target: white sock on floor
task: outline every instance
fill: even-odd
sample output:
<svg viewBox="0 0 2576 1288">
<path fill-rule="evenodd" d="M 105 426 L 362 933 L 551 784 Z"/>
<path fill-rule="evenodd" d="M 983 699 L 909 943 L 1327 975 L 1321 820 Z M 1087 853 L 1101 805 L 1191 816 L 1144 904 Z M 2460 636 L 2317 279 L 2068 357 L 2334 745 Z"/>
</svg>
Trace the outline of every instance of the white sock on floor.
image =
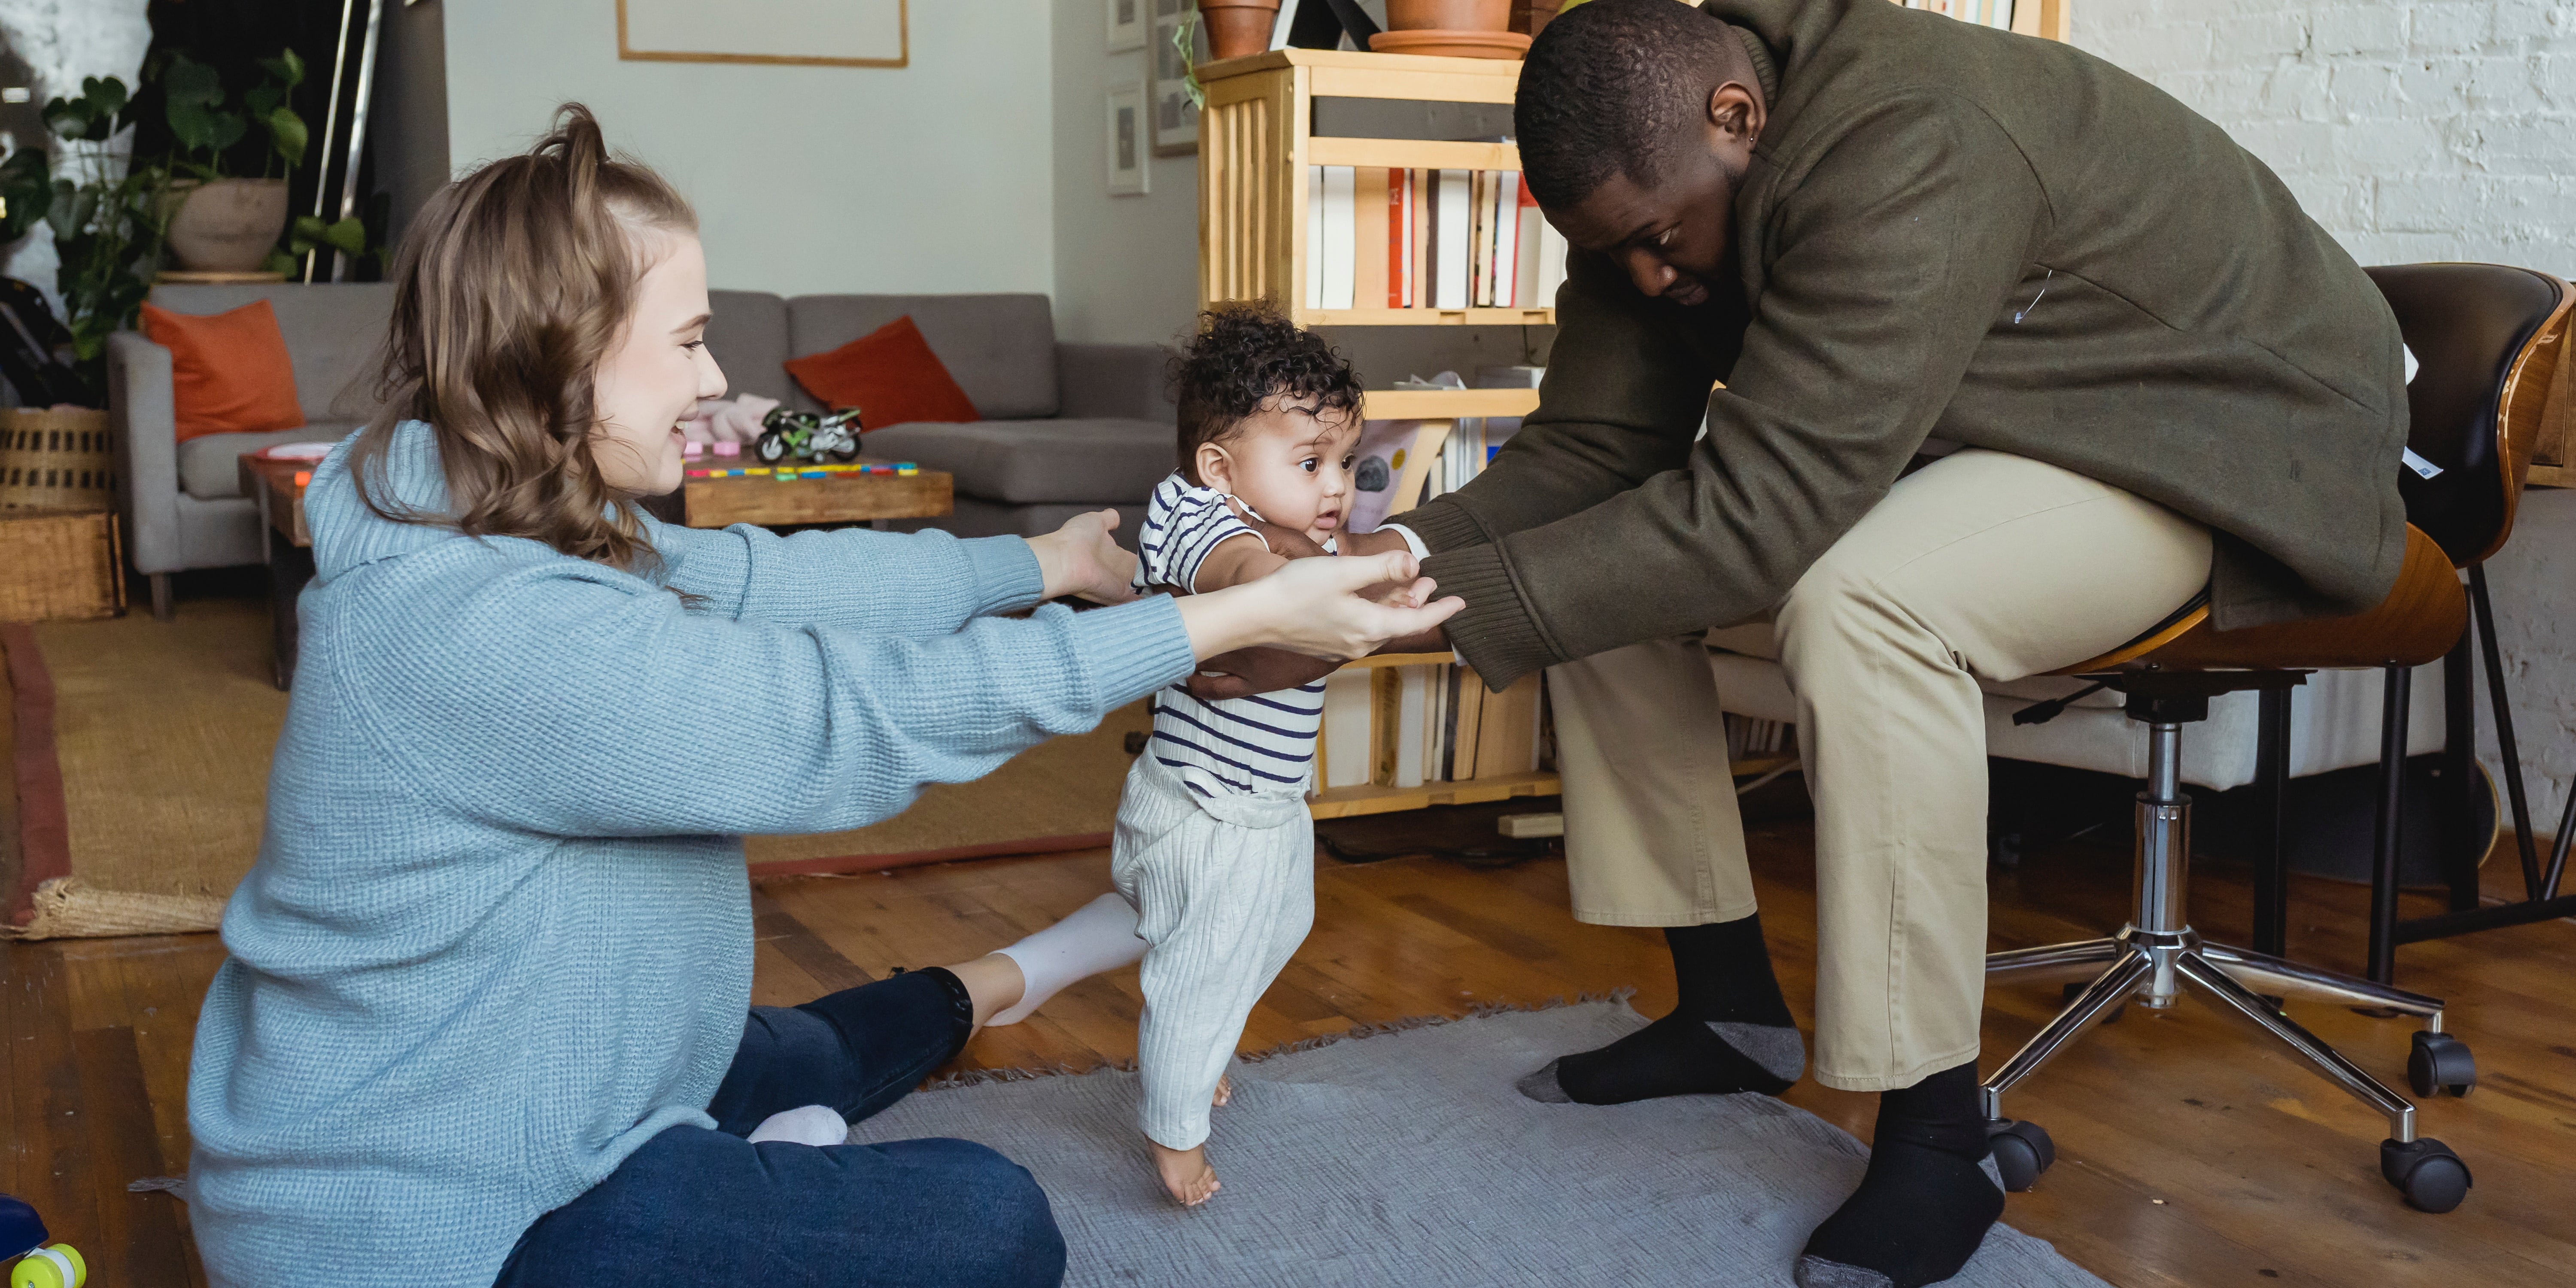
<svg viewBox="0 0 2576 1288">
<path fill-rule="evenodd" d="M 1139 914 L 1114 890 L 1097 898 L 1058 923 L 998 951 L 1018 963 L 1026 982 L 1022 1000 L 988 1020 L 988 1026 L 1005 1026 L 1020 1022 L 1063 988 L 1082 979 L 1138 961 L 1148 945 L 1136 935 Z"/>
<path fill-rule="evenodd" d="M 765 1119 L 747 1138 L 752 1143 L 773 1142 L 789 1142 L 821 1147 L 847 1143 L 850 1128 L 839 1113 L 830 1107 L 817 1104 L 781 1112 Z"/>
</svg>

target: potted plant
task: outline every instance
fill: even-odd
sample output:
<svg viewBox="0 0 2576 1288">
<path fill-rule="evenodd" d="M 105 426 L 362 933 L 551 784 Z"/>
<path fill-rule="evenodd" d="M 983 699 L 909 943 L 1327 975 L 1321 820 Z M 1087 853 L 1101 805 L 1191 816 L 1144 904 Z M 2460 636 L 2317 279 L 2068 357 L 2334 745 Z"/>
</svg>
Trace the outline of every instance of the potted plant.
<svg viewBox="0 0 2576 1288">
<path fill-rule="evenodd" d="M 266 78 L 242 97 L 242 111 L 226 110 L 226 95 L 215 69 L 173 52 L 159 74 L 168 121 L 179 150 L 169 161 L 177 177 L 169 183 L 167 242 L 181 268 L 198 271 L 248 271 L 261 269 L 287 227 L 288 193 L 286 178 L 273 175 L 281 161 L 288 172 L 300 163 L 309 137 L 306 125 L 285 101 L 304 76 L 303 63 L 290 47 L 278 57 L 258 60 Z M 226 175 L 224 154 L 254 126 L 266 131 L 271 145 L 262 152 L 262 174 L 256 178 Z"/>
<path fill-rule="evenodd" d="M 43 117 L 63 146 L 59 164 L 42 148 L 22 145 L 0 163 L 0 241 L 16 241 L 41 222 L 49 226 L 59 260 L 57 285 L 72 343 L 72 365 L 92 407 L 105 407 L 104 352 L 109 334 L 130 325 L 146 293 L 161 250 L 164 173 L 154 166 L 122 168 L 108 142 L 131 122 L 132 102 L 118 78 L 87 78 L 79 98 L 55 97 L 44 106 Z"/>
<path fill-rule="evenodd" d="M 1395 31 L 1421 30 L 1502 32 L 1510 29 L 1511 0 L 1387 0 L 1387 29 Z"/>
<path fill-rule="evenodd" d="M 1280 0 L 1197 0 L 1201 19 L 1207 26 L 1211 58 L 1219 60 L 1259 53 L 1267 49 L 1280 7 Z"/>
</svg>

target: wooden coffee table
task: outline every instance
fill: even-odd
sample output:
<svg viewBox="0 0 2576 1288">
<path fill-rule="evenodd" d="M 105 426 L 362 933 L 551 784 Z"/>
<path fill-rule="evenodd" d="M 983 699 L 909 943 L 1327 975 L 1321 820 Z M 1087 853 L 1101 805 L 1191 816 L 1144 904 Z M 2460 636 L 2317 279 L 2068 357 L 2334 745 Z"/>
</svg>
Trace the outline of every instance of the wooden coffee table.
<svg viewBox="0 0 2576 1288">
<path fill-rule="evenodd" d="M 716 529 L 740 522 L 766 527 L 858 524 L 882 520 L 943 517 L 953 512 L 953 477 L 947 473 L 920 469 L 902 470 L 903 463 L 864 457 L 844 465 L 787 464 L 765 468 L 748 456 L 693 459 L 687 464 L 683 487 L 686 526 Z"/>
<path fill-rule="evenodd" d="M 271 460 L 256 452 L 242 454 L 237 461 L 242 494 L 255 500 L 260 513 L 263 545 L 272 580 L 273 681 L 281 691 L 291 687 L 298 641 L 296 600 L 315 572 L 309 533 L 301 501 L 317 461 Z"/>
</svg>

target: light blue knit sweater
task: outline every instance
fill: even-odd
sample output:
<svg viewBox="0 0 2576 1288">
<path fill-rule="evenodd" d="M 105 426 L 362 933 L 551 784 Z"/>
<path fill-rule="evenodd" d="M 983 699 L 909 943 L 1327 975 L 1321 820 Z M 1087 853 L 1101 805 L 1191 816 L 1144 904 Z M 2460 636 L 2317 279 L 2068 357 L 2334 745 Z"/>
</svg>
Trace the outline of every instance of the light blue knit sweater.
<svg viewBox="0 0 2576 1288">
<path fill-rule="evenodd" d="M 1091 728 L 1106 712 L 1188 675 L 1192 653 L 1171 600 L 1006 621 L 986 615 L 1031 606 L 1042 580 L 1024 541 L 848 531 L 781 538 L 747 526 L 716 533 L 653 526 L 663 569 L 635 577 L 516 539 L 478 539 L 372 515 L 343 467 L 344 445 L 317 469 L 306 502 L 319 574 L 301 599 L 302 654 L 272 771 L 262 852 L 224 917 L 225 962 L 200 1014 L 190 1085 L 191 1223 L 210 1276 L 222 1285 L 487 1286 L 526 1226 L 603 1178 L 644 1141 L 674 1124 L 700 1125 L 743 1031 L 753 967 L 742 835 L 854 828 L 900 812 L 926 783 L 968 781 L 1050 735 Z M 433 514 L 446 506 L 433 435 L 415 421 L 400 428 L 386 469 L 395 497 Z M 705 597 L 693 611 L 669 587 Z"/>
</svg>

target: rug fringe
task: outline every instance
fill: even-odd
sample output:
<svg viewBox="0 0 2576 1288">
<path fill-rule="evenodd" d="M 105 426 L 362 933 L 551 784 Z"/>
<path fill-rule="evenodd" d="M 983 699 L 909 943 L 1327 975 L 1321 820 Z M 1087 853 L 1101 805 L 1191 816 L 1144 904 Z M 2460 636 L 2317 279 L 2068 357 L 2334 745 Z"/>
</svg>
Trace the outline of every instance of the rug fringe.
<svg viewBox="0 0 2576 1288">
<path fill-rule="evenodd" d="M 101 890 L 75 877 L 58 877 L 41 882 L 31 894 L 32 914 L 23 925 L 0 925 L 0 938 L 27 940 L 187 933 L 219 929 L 227 899 L 210 895 L 166 895 Z"/>
<path fill-rule="evenodd" d="M 1390 1022 L 1356 1025 L 1339 1035 L 1324 1035 L 1283 1043 L 1260 1052 L 1238 1053 L 1237 1060 L 1249 1064 L 1319 1049 L 1345 1041 L 1360 1040 L 1506 1014 L 1542 1012 L 1572 1006 L 1626 1002 L 1638 991 L 1632 987 L 1619 987 L 1604 993 L 1582 992 L 1569 999 L 1557 995 L 1534 1004 L 1499 1002 L 1477 1004 L 1458 1016 L 1424 1015 L 1404 1017 Z M 1138 1063 L 1132 1058 L 1081 1070 L 1060 1061 L 1050 1066 L 966 1070 L 927 1080 L 918 1090 L 938 1091 L 1063 1076 L 1085 1076 L 1105 1072 L 1135 1072 Z"/>
</svg>

